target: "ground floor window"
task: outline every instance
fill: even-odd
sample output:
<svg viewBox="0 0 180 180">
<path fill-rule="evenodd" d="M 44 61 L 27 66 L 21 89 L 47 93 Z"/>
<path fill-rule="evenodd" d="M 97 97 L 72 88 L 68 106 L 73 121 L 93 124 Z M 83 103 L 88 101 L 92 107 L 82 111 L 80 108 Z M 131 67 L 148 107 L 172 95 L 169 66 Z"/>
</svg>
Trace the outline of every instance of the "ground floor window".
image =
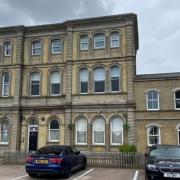
<svg viewBox="0 0 180 180">
<path fill-rule="evenodd" d="M 49 141 L 59 141 L 59 122 L 56 120 L 52 120 L 49 124 Z"/>
<path fill-rule="evenodd" d="M 9 138 L 9 131 L 8 133 L 9 122 L 7 120 L 3 120 L 0 124 L 0 143 L 3 144 L 8 144 Z"/>
<path fill-rule="evenodd" d="M 147 133 L 148 145 L 150 146 L 156 144 L 161 144 L 160 133 L 160 128 L 157 126 L 150 126 L 149 128 L 148 126 Z"/>
<path fill-rule="evenodd" d="M 77 119 L 76 126 L 76 144 L 87 144 L 87 121 L 84 119 L 79 119 L 78 121 Z"/>
</svg>

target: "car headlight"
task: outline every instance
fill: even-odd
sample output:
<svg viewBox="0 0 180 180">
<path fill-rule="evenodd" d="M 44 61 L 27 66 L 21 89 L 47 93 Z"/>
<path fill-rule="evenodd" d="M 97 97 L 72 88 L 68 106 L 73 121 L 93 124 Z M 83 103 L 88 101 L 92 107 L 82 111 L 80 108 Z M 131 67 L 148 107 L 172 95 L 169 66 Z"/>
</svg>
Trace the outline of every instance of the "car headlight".
<svg viewBox="0 0 180 180">
<path fill-rule="evenodd" d="M 147 168 L 152 170 L 156 170 L 158 168 L 156 166 L 151 164 L 147 164 L 146 166 Z"/>
</svg>

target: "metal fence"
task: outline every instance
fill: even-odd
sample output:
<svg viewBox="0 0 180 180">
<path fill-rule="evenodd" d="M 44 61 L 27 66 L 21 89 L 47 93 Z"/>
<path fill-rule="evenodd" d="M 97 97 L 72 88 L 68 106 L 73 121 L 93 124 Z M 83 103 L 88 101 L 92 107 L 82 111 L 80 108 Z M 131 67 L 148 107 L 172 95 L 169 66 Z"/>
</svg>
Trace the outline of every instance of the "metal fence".
<svg viewBox="0 0 180 180">
<path fill-rule="evenodd" d="M 87 164 L 88 166 L 99 167 L 119 168 L 136 168 L 140 169 L 144 167 L 144 156 L 143 154 L 133 153 L 129 153 L 109 152 L 81 152 L 86 155 L 87 159 Z M 20 165 L 25 164 L 26 156 L 29 155 L 25 152 L 5 152 L 3 158 L 3 164 L 13 164 Z"/>
</svg>

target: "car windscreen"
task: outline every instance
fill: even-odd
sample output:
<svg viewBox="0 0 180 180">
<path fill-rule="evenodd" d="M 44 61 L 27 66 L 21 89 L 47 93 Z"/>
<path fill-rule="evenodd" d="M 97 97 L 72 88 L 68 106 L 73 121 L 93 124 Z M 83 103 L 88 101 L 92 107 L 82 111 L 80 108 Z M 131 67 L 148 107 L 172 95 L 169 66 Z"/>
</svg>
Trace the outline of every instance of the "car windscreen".
<svg viewBox="0 0 180 180">
<path fill-rule="evenodd" d="M 176 158 L 180 158 L 180 148 L 178 147 L 158 147 L 156 148 L 152 150 L 151 150 L 149 155 L 152 157 L 157 157 L 161 158 L 159 157 L 173 158 L 173 157 Z"/>
<path fill-rule="evenodd" d="M 53 155 L 51 156 L 57 155 L 61 155 L 63 150 L 58 148 L 49 148 L 45 147 L 43 148 L 39 148 L 41 149 L 37 150 L 36 154 L 39 155 Z"/>
</svg>

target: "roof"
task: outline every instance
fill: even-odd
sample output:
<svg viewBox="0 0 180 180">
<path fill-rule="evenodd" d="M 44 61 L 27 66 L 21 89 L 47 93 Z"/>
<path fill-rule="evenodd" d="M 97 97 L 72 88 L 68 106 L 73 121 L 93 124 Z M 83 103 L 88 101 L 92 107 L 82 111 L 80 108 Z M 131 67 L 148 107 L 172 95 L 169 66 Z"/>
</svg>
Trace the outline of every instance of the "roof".
<svg viewBox="0 0 180 180">
<path fill-rule="evenodd" d="M 180 72 L 176 72 L 172 73 L 164 73 L 150 74 L 146 74 L 136 75 L 134 80 L 137 81 L 141 81 L 156 80 L 169 80 L 180 79 Z"/>
</svg>

